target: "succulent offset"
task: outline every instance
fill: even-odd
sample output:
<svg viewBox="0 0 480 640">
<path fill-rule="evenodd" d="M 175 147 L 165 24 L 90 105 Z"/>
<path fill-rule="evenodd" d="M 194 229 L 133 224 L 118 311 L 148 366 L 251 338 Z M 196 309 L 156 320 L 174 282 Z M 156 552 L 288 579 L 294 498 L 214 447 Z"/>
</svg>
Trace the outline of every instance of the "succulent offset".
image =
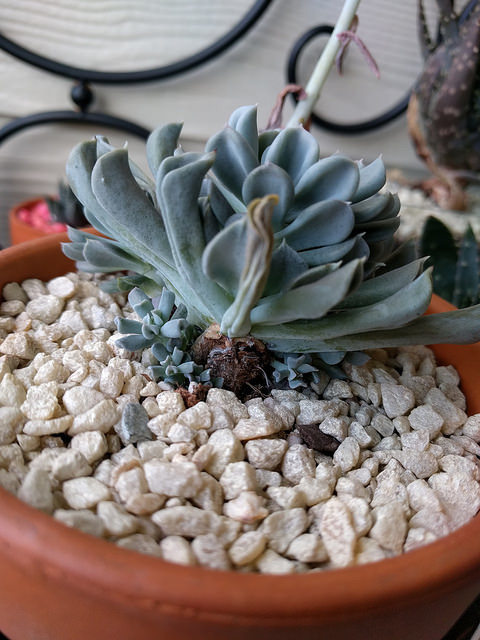
<svg viewBox="0 0 480 640">
<path fill-rule="evenodd" d="M 129 272 L 113 281 L 120 290 L 136 286 L 153 296 L 165 286 L 174 297 L 177 307 L 185 306 L 188 322 L 204 330 L 213 322 L 228 339 L 251 335 L 277 354 L 295 354 L 291 364 L 298 368 L 297 354 L 313 354 L 316 363 L 337 364 L 346 354 L 371 348 L 419 343 L 470 342 L 480 339 L 480 307 L 422 318 L 432 295 L 431 269 L 424 270 L 424 259 L 417 259 L 413 243 L 397 244 L 394 235 L 400 221 L 398 196 L 382 191 L 386 173 L 381 158 L 365 166 L 338 154 L 321 159 L 316 139 L 300 126 L 258 133 L 255 107 L 243 107 L 233 112 L 227 127 L 208 140 L 205 154 L 184 153 L 177 147 L 181 126 L 173 123 L 153 131 L 147 143 L 147 157 L 154 180 L 130 160 L 126 149 L 113 149 L 103 137 L 77 145 L 69 158 L 67 172 L 73 191 L 84 204 L 86 217 L 107 239 L 71 229 L 64 251 L 82 269 L 103 272 Z"/>
</svg>

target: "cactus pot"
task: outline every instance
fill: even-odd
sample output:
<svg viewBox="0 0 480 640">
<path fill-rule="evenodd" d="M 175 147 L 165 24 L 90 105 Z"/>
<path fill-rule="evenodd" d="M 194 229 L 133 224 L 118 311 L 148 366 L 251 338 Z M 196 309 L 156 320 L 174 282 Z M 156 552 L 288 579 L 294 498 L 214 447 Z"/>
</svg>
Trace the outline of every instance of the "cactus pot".
<svg viewBox="0 0 480 640">
<path fill-rule="evenodd" d="M 23 209 L 31 209 L 45 200 L 42 198 L 33 198 L 21 202 L 11 208 L 8 215 L 9 222 L 10 242 L 12 246 L 26 241 L 38 239 L 54 233 L 59 233 L 56 231 L 48 231 L 33 226 L 20 219 L 19 212 Z M 90 230 L 90 228 L 84 228 L 84 230 Z"/>
<path fill-rule="evenodd" d="M 124 549 L 69 528 L 25 504 L 4 490 L 0 490 L 0 629 L 12 640 L 42 639 L 49 640 L 74 640 L 115 638 L 119 640 L 178 640 L 196 637 L 206 639 L 318 640 L 384 639 L 437 640 L 443 636 L 480 591 L 480 516 L 443 539 L 399 557 L 356 567 L 317 573 L 277 576 L 246 574 L 180 566 Z M 0 251 L 0 284 L 32 277 L 48 279 L 66 272 L 74 265 L 61 254 L 59 241 L 66 240 L 66 235 L 55 235 Z M 471 346 L 434 346 L 439 361 L 452 364 L 459 370 L 470 413 L 480 412 L 478 361 L 480 357 L 479 343 Z M 436 297 L 431 306 L 432 313 L 452 308 Z"/>
</svg>

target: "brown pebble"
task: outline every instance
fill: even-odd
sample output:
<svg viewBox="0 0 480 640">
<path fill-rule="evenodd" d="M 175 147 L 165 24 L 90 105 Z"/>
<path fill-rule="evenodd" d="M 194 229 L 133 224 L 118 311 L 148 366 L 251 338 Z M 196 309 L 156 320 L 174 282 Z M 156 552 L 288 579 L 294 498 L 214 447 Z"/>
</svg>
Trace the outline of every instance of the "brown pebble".
<svg viewBox="0 0 480 640">
<path fill-rule="evenodd" d="M 318 424 L 310 424 L 308 425 L 297 425 L 297 430 L 306 444 L 311 448 L 324 453 L 333 454 L 339 446 L 340 442 L 332 436 L 324 433 L 320 430 Z"/>
</svg>

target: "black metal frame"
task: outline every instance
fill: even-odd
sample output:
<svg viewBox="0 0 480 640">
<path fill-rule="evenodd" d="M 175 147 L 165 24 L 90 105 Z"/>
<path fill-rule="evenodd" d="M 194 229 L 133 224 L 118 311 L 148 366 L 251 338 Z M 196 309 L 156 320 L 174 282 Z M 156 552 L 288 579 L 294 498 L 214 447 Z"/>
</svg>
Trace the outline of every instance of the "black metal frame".
<svg viewBox="0 0 480 640">
<path fill-rule="evenodd" d="M 71 92 L 71 98 L 78 110 L 47 111 L 15 119 L 0 128 L 0 144 L 13 135 L 27 128 L 50 123 L 84 123 L 108 126 L 131 133 L 143 139 L 147 138 L 150 132 L 145 127 L 128 120 L 100 112 L 92 112 L 88 110 L 94 97 L 89 83 L 106 84 L 129 84 L 161 81 L 189 71 L 208 62 L 228 49 L 252 28 L 270 5 L 272 0 L 257 0 L 254 4 L 236 24 L 225 34 L 212 44 L 198 52 L 181 60 L 164 66 L 133 72 L 102 72 L 70 66 L 38 54 L 17 44 L 0 33 L 0 48 L 26 63 L 55 74 L 77 81 Z"/>
</svg>

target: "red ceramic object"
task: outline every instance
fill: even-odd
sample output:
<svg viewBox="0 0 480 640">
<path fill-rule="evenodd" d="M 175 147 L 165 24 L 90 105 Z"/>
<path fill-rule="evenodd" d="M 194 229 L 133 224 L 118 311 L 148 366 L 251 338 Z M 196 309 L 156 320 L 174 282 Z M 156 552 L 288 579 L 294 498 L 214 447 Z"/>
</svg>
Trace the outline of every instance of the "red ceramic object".
<svg viewBox="0 0 480 640">
<path fill-rule="evenodd" d="M 12 640 L 160 640 L 226 640 L 398 640 L 439 640 L 480 592 L 480 516 L 444 539 L 399 557 L 358 567 L 299 575 L 266 576 L 183 567 L 129 551 L 69 528 L 0 490 L 0 629 Z M 74 265 L 61 254 L 58 235 L 0 251 L 0 284 L 33 276 L 47 279 L 65 272 Z M 480 412 L 479 373 L 480 347 L 480 343 L 470 346 L 439 346 L 434 348 L 440 362 L 453 364 L 461 373 L 470 413 Z M 434 312 L 452 308 L 436 297 L 431 305 Z"/>
<path fill-rule="evenodd" d="M 46 229 L 33 226 L 21 219 L 20 212 L 25 209 L 30 210 L 40 203 L 44 202 L 44 198 L 34 198 L 19 203 L 10 210 L 8 215 L 9 219 L 10 241 L 10 245 L 16 245 L 28 241 L 43 238 L 48 235 L 59 234 L 55 228 L 50 229 Z M 82 229 L 90 232 L 92 228 L 86 227 Z"/>
</svg>

